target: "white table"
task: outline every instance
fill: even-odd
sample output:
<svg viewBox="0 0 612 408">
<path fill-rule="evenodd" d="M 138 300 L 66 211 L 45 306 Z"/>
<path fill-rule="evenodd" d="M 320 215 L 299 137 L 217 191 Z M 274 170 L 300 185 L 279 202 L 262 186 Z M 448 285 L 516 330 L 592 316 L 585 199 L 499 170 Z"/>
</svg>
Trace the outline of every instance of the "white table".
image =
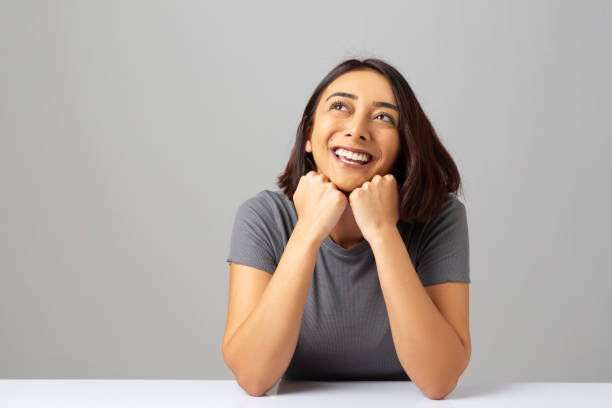
<svg viewBox="0 0 612 408">
<path fill-rule="evenodd" d="M 535 407 L 540 408 L 547 407 L 612 407 L 612 383 L 524 383 L 467 384 L 460 382 L 453 392 L 441 400 L 430 400 L 410 381 L 303 382 L 293 381 L 281 381 L 263 397 L 251 397 L 233 380 L 161 380 L 62 379 L 58 380 L 0 380 L 0 408 L 25 407 L 79 407 L 151 407 L 192 407 L 205 408 L 228 407 L 300 407 L 317 408 L 347 406 L 352 408 L 365 407 L 485 407 Z"/>
</svg>

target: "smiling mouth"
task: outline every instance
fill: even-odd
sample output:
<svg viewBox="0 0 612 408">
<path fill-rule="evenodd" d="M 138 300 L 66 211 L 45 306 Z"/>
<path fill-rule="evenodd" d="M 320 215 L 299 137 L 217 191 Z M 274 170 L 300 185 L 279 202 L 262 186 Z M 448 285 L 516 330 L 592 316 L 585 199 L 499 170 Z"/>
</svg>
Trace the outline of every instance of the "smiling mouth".
<svg viewBox="0 0 612 408">
<path fill-rule="evenodd" d="M 370 163 L 374 161 L 372 156 L 370 154 L 368 161 L 364 162 L 360 160 L 353 160 L 343 156 L 337 154 L 332 150 L 331 152 L 335 158 L 338 163 L 344 166 L 351 168 L 362 168 L 369 167 Z"/>
</svg>

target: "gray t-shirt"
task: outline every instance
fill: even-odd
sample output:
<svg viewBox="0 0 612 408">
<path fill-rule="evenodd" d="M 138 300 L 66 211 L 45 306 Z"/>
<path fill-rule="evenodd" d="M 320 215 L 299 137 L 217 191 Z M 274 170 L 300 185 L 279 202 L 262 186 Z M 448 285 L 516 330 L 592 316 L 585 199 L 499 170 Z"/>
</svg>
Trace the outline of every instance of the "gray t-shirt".
<svg viewBox="0 0 612 408">
<path fill-rule="evenodd" d="M 393 342 L 386 308 L 371 247 L 365 239 L 347 250 L 327 236 L 321 244 L 317 257 L 313 276 L 305 304 L 301 327 L 296 349 L 283 379 L 318 380 L 409 380 L 398 359 Z M 440 215 L 425 223 L 406 223 L 398 220 L 397 225 L 419 278 L 424 286 L 450 281 L 470 282 L 468 232 L 465 206 L 454 195 L 450 195 Z M 251 266 L 274 274 L 298 218 L 294 204 L 280 191 L 263 190 L 243 203 L 237 210 L 232 233 L 229 254 L 226 261 Z"/>
</svg>

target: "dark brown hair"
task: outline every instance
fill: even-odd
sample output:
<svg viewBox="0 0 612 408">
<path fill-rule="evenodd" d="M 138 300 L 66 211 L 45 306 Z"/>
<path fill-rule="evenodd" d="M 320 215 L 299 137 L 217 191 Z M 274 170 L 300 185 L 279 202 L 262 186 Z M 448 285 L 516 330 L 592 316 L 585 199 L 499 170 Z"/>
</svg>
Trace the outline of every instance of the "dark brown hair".
<svg viewBox="0 0 612 408">
<path fill-rule="evenodd" d="M 277 185 L 291 201 L 301 177 L 310 171 L 317 169 L 312 154 L 305 151 L 306 131 L 313 126 L 314 116 L 320 97 L 329 84 L 342 74 L 352 71 L 369 69 L 378 72 L 387 78 L 391 86 L 399 108 L 399 120 L 398 127 L 401 150 L 391 172 L 399 185 L 399 206 L 400 220 L 407 222 L 425 222 L 439 215 L 450 194 L 456 195 L 461 186 L 461 179 L 457 168 L 449 153 L 444 147 L 406 80 L 395 68 L 380 59 L 369 58 L 362 61 L 355 59 L 345 60 L 332 69 L 317 86 L 306 106 L 297 130 L 296 139 L 284 172 L 278 178 Z"/>
</svg>

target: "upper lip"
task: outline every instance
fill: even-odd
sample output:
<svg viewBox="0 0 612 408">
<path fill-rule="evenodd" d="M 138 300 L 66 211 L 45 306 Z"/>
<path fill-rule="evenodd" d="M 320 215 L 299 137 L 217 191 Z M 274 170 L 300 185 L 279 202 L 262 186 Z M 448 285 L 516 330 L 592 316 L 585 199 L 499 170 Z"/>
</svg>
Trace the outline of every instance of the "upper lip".
<svg viewBox="0 0 612 408">
<path fill-rule="evenodd" d="M 344 150 L 351 151 L 357 153 L 362 153 L 368 155 L 372 160 L 374 157 L 374 155 L 365 150 L 355 148 L 343 145 L 338 145 L 331 148 L 333 152 L 340 148 Z"/>
</svg>

